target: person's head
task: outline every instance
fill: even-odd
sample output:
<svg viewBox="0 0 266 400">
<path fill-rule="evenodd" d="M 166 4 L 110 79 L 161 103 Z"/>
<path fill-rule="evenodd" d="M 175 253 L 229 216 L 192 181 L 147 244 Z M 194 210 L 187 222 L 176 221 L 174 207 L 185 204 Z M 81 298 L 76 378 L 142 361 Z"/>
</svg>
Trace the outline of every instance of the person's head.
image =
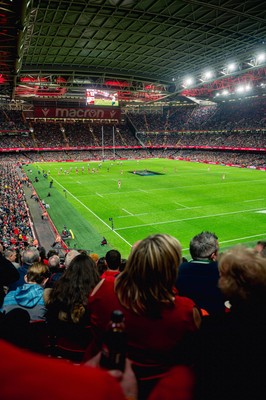
<svg viewBox="0 0 266 400">
<path fill-rule="evenodd" d="M 260 254 L 261 256 L 266 257 L 266 241 L 258 241 L 256 244 L 255 249 L 254 247 L 255 252 Z"/>
<path fill-rule="evenodd" d="M 4 252 L 4 257 L 10 261 L 13 262 L 15 262 L 17 257 L 17 253 L 15 249 L 11 248 L 7 248 Z"/>
<path fill-rule="evenodd" d="M 93 261 L 97 264 L 98 261 L 100 257 L 99 256 L 97 253 L 93 253 L 89 254 L 89 257 L 92 258 Z"/>
<path fill-rule="evenodd" d="M 108 269 L 113 270 L 119 270 L 119 268 L 121 264 L 121 255 L 119 251 L 117 250 L 109 250 L 106 254 L 106 256 L 105 256 L 108 268 Z"/>
<path fill-rule="evenodd" d="M 214 233 L 206 231 L 204 231 L 199 234 L 193 237 L 191 241 L 190 242 L 190 252 L 192 259 L 196 260 L 199 259 L 206 259 L 213 260 L 213 261 L 217 259 L 219 247 L 218 242 L 218 238 Z"/>
<path fill-rule="evenodd" d="M 252 304 L 253 303 L 260 303 L 262 299 L 266 300 L 266 260 L 258 254 L 252 249 L 238 245 L 224 252 L 219 259 L 218 266 L 220 274 L 219 282 L 218 284 L 220 289 L 232 305 L 244 302 Z"/>
<path fill-rule="evenodd" d="M 177 276 L 178 269 L 181 259 L 181 245 L 177 239 L 167 234 L 155 234 L 148 237 L 139 242 L 137 246 L 133 248 L 127 260 L 125 268 L 116 279 L 115 288 L 121 304 L 139 314 L 147 314 L 157 316 L 160 314 L 160 308 L 163 303 L 174 303 L 174 293 L 173 289 Z"/>
<path fill-rule="evenodd" d="M 119 271 L 122 272 L 125 268 L 127 260 L 128 259 L 121 259 L 120 268 L 119 266 Z"/>
<path fill-rule="evenodd" d="M 59 251 L 55 249 L 51 249 L 47 252 L 47 256 L 48 260 L 51 256 L 55 255 L 59 255 Z"/>
<path fill-rule="evenodd" d="M 97 268 L 100 275 L 101 276 L 107 269 L 107 265 L 105 257 L 100 257 L 98 261 L 97 262 Z"/>
<path fill-rule="evenodd" d="M 27 265 L 31 265 L 36 262 L 40 261 L 40 256 L 39 252 L 37 248 L 33 246 L 29 246 L 26 250 L 23 251 L 21 257 L 22 263 Z"/>
<path fill-rule="evenodd" d="M 47 281 L 49 278 L 50 274 L 48 266 L 40 262 L 36 262 L 28 268 L 27 273 L 25 276 L 25 282 L 28 283 L 36 283 L 40 285 L 44 285 Z"/>
<path fill-rule="evenodd" d="M 44 260 L 46 257 L 46 251 L 44 247 L 42 246 L 41 246 L 38 248 L 41 260 Z"/>
<path fill-rule="evenodd" d="M 53 256 L 49 257 L 48 261 L 48 265 L 51 269 L 55 269 L 59 267 L 60 265 L 60 257 L 57 255 L 51 255 Z"/>
<path fill-rule="evenodd" d="M 39 243 L 37 239 L 34 239 L 32 245 L 33 243 L 33 247 L 34 245 L 37 249 L 39 247 Z"/>
<path fill-rule="evenodd" d="M 89 295 L 100 279 L 95 262 L 88 256 L 84 254 L 79 254 L 73 258 L 68 267 L 58 281 L 55 282 L 49 301 L 50 304 L 57 303 L 67 313 L 68 319 L 77 324 L 85 313 Z"/>
<path fill-rule="evenodd" d="M 74 258 L 80 254 L 77 250 L 73 249 L 74 250 L 71 250 L 66 254 L 64 264 L 66 268 L 68 268 L 71 262 Z"/>
</svg>

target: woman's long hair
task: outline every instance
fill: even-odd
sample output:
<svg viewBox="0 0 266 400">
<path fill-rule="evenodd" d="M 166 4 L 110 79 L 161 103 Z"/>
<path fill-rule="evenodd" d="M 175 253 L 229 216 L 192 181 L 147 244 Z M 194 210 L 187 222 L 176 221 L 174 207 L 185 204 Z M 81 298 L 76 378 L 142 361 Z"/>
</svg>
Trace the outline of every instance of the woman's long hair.
<svg viewBox="0 0 266 400">
<path fill-rule="evenodd" d="M 84 254 L 80 254 L 74 258 L 60 279 L 55 283 L 50 295 L 47 307 L 48 312 L 47 315 L 49 320 L 49 315 L 58 318 L 67 320 L 68 322 L 79 323 L 85 313 L 89 295 L 100 279 L 95 262 L 88 256 Z"/>
<path fill-rule="evenodd" d="M 148 237 L 138 243 L 129 256 L 124 271 L 116 278 L 115 285 L 115 290 L 122 305 L 138 314 L 145 314 L 154 317 L 159 317 L 162 304 L 174 304 L 174 287 L 181 258 L 181 245 L 177 239 L 167 234 L 157 234 Z"/>
</svg>

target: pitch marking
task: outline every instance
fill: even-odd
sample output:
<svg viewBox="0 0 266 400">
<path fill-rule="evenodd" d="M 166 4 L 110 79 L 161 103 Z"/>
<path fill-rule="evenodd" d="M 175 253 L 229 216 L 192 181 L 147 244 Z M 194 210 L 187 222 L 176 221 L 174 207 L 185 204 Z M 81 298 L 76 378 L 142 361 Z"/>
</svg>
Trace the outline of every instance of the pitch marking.
<svg viewBox="0 0 266 400">
<path fill-rule="evenodd" d="M 71 196 L 87 210 L 93 215 L 110 230 L 112 230 L 112 228 L 103 220 L 89 208 L 83 203 L 75 196 L 61 184 L 54 178 L 52 179 L 65 191 Z M 114 233 L 129 246 L 132 247 L 132 244 L 131 244 L 118 233 L 117 234 L 116 230 L 113 230 Z"/>
<path fill-rule="evenodd" d="M 135 215 L 133 214 L 127 210 L 123 208 L 121 209 L 130 215 L 133 216 Z"/>
<path fill-rule="evenodd" d="M 116 229 L 119 230 L 117 231 L 128 229 L 133 229 L 146 226 L 162 225 L 165 224 L 177 222 L 181 222 L 191 220 L 201 219 L 213 217 L 217 217 L 226 215 L 230 215 L 256 211 L 258 211 L 262 210 L 261 207 L 260 209 L 256 209 L 244 210 L 232 212 L 216 214 L 200 216 L 196 217 L 187 218 L 174 220 L 168 221 L 155 222 L 147 224 L 144 224 L 126 227 Z"/>
</svg>

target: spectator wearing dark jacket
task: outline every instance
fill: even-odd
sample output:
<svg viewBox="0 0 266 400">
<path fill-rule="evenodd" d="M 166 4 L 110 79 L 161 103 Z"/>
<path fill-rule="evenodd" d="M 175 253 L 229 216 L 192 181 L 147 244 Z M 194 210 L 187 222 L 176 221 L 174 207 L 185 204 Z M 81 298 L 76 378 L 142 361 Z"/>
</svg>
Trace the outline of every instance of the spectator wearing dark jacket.
<svg viewBox="0 0 266 400">
<path fill-rule="evenodd" d="M 40 256 L 39 252 L 37 248 L 33 246 L 31 246 L 24 250 L 21 256 L 22 265 L 16 270 L 19 272 L 19 276 L 17 280 L 10 285 L 9 286 L 9 291 L 14 290 L 16 290 L 18 286 L 23 286 L 25 282 L 24 278 L 28 271 L 28 268 L 36 262 L 40 262 Z"/>
<path fill-rule="evenodd" d="M 8 260 L 3 256 L 1 252 L 0 253 L 0 306 L 2 306 L 5 295 L 4 286 L 7 286 L 16 281 L 19 279 L 19 273 L 16 267 Z"/>
<path fill-rule="evenodd" d="M 225 311 L 223 295 L 218 287 L 219 274 L 217 261 L 218 251 L 218 237 L 213 233 L 205 231 L 195 236 L 190 242 L 190 253 L 193 259 L 180 265 L 176 285 L 179 295 L 192 299 L 200 308 L 205 310 L 210 314 L 215 314 Z"/>
</svg>

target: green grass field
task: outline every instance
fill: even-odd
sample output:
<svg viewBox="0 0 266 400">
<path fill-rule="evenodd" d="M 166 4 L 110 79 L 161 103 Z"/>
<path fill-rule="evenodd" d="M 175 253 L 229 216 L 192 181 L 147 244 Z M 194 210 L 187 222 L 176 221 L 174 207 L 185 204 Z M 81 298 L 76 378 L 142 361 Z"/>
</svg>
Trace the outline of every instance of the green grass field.
<svg viewBox="0 0 266 400">
<path fill-rule="evenodd" d="M 168 233 L 180 239 L 185 257 L 189 255 L 189 242 L 192 237 L 204 230 L 210 230 L 218 235 L 221 250 L 240 243 L 252 246 L 257 240 L 266 239 L 266 173 L 262 171 L 204 164 L 164 159 L 151 159 L 147 160 L 127 160 L 120 162 L 105 161 L 97 173 L 88 172 L 88 162 L 58 163 L 41 163 L 23 167 L 27 172 L 32 169 L 31 179 L 37 176 L 41 179 L 35 186 L 38 195 L 50 204 L 49 214 L 60 233 L 64 225 L 73 231 L 75 237 L 70 243 L 70 247 L 82 248 L 104 255 L 109 248 L 117 248 L 125 259 L 128 256 L 131 246 L 139 239 L 155 233 Z M 162 174 L 143 176 L 132 173 L 136 170 L 147 170 Z M 42 175 L 38 175 L 37 170 L 51 172 L 47 180 Z M 103 248 L 99 244 L 103 236 L 107 238 L 108 246 Z M 100 162 L 89 162 L 90 170 L 98 168 Z M 53 187 L 49 190 L 49 183 L 53 178 Z M 72 167 L 72 172 L 65 174 L 63 173 Z M 118 188 L 118 180 L 121 180 L 121 189 Z M 84 174 L 80 171 L 83 165 L 85 169 Z M 77 166 L 80 173 L 74 172 Z M 46 198 L 49 191 L 52 197 Z"/>
</svg>

